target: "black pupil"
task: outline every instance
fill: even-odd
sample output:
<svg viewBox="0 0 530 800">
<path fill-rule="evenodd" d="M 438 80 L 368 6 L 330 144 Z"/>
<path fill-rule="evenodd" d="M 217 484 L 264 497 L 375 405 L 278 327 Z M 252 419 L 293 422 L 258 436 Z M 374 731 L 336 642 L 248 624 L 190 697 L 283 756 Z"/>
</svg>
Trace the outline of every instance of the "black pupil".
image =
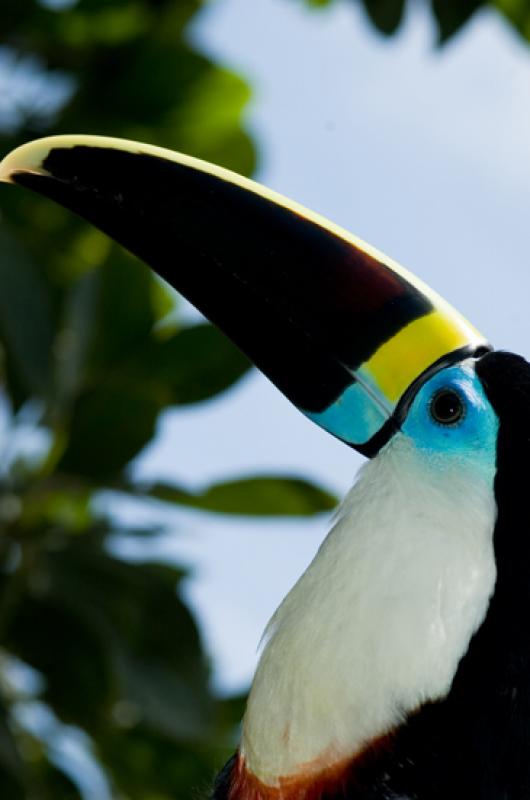
<svg viewBox="0 0 530 800">
<path fill-rule="evenodd" d="M 464 407 L 462 399 L 455 391 L 444 389 L 436 393 L 431 402 L 430 412 L 432 416 L 437 423 L 448 425 L 457 423 L 463 417 L 464 411 Z"/>
</svg>

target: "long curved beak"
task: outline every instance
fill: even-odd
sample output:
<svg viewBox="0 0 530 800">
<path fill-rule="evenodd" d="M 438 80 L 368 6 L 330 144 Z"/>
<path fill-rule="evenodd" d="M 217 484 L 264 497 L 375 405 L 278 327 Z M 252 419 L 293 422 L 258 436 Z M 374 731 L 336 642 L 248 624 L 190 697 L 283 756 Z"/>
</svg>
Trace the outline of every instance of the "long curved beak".
<svg viewBox="0 0 530 800">
<path fill-rule="evenodd" d="M 334 224 L 250 180 L 188 156 L 129 141 L 89 136 L 60 136 L 39 140 L 12 151 L 0 165 L 0 179 L 43 194 L 82 216 L 140 257 L 232 338 L 249 357 L 302 412 L 331 433 L 367 455 L 373 455 L 392 435 L 400 403 L 420 377 L 439 365 L 485 348 L 487 342 L 472 326 L 433 291 L 401 267 Z"/>
</svg>

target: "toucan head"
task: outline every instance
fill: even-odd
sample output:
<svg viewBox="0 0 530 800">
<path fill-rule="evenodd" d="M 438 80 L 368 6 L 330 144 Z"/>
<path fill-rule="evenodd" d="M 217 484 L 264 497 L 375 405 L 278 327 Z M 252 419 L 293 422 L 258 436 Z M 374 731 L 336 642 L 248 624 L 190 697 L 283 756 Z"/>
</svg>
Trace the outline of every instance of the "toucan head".
<svg viewBox="0 0 530 800">
<path fill-rule="evenodd" d="M 446 695 L 475 630 L 485 617 L 498 570 L 493 533 L 499 507 L 499 463 L 524 457 L 512 448 L 513 433 L 530 404 L 530 368 L 522 358 L 493 351 L 485 338 L 442 298 L 406 270 L 336 225 L 254 182 L 191 157 L 135 142 L 92 136 L 56 136 L 15 149 L 0 165 L 0 179 L 47 196 L 93 223 L 147 263 L 221 328 L 304 415 L 370 459 L 320 553 L 273 619 L 248 706 L 240 758 L 219 798 L 306 798 L 300 786 L 363 752 L 370 743 L 400 725 L 410 710 Z"/>
</svg>

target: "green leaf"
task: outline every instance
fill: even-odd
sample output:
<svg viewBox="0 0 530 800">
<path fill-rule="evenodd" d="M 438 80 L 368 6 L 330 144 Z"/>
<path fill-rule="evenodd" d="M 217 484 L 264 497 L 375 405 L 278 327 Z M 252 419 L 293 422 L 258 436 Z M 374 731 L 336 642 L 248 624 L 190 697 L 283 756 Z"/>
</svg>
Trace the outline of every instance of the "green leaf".
<svg viewBox="0 0 530 800">
<path fill-rule="evenodd" d="M 527 0 L 493 0 L 492 5 L 496 7 L 505 17 L 522 37 L 528 42 L 530 39 L 530 7 Z"/>
<path fill-rule="evenodd" d="M 49 288 L 41 275 L 32 263 L 28 255 L 20 245 L 0 226 L 0 334 L 7 357 L 13 365 L 18 380 L 28 393 L 43 396 L 48 388 L 53 338 L 53 326 L 52 307 Z"/>
<path fill-rule="evenodd" d="M 54 749 L 53 735 L 50 740 L 45 726 L 37 732 L 31 725 L 27 729 L 24 718 L 16 722 L 16 741 L 6 716 L 3 711 L 0 715 L 0 797 L 10 800 L 23 800 L 29 798 L 41 799 L 81 800 L 82 796 L 78 787 L 64 769 Z M 25 703 L 23 708 L 27 711 L 32 704 Z M 43 704 L 39 702 L 41 709 L 48 711 Z M 6 733 L 10 740 L 6 745 Z"/>
<path fill-rule="evenodd" d="M 99 636 L 111 665 L 115 695 L 113 705 L 109 712 L 116 724 L 120 724 L 120 708 L 131 709 L 131 719 L 175 739 L 201 737 L 210 724 L 211 712 L 208 688 L 208 673 L 195 623 L 175 591 L 181 572 L 170 566 L 125 563 L 88 546 L 86 542 L 50 557 L 49 562 L 52 590 L 54 596 L 88 623 Z"/>
<path fill-rule="evenodd" d="M 115 666 L 119 675 L 123 697 L 118 706 L 130 708 L 133 720 L 136 714 L 145 726 L 174 739 L 199 739 L 204 735 L 210 724 L 209 713 L 206 702 L 206 691 L 204 685 L 199 689 L 204 695 L 199 705 L 197 701 L 198 686 L 190 687 L 191 677 L 188 673 L 183 679 L 181 669 L 177 670 L 169 663 L 155 662 L 151 654 L 147 652 L 143 657 L 116 646 L 115 653 Z M 202 669 L 200 681 L 205 676 Z"/>
<path fill-rule="evenodd" d="M 54 481 L 35 482 L 24 495 L 24 500 L 18 523 L 23 529 L 32 530 L 39 530 L 52 529 L 66 533 L 70 535 L 89 530 L 93 524 L 93 513 L 91 508 L 92 492 L 92 487 L 75 480 L 63 480 L 59 479 L 54 486 Z"/>
<path fill-rule="evenodd" d="M 326 6 L 330 5 L 333 0 L 306 0 L 307 4 L 312 7 L 317 8 L 325 7 Z"/>
<path fill-rule="evenodd" d="M 163 405 L 159 390 L 149 383 L 130 383 L 117 379 L 109 378 L 82 393 L 73 406 L 71 422 L 64 451 L 58 465 L 59 470 L 103 481 L 121 472 L 134 457 L 147 445 L 154 435 L 157 417 Z"/>
<path fill-rule="evenodd" d="M 440 43 L 444 43 L 462 28 L 469 20 L 474 13 L 480 8 L 484 6 L 484 0 L 432 0 L 432 10 L 438 25 Z"/>
<path fill-rule="evenodd" d="M 96 740 L 108 730 L 140 724 L 175 740 L 201 738 L 212 724 L 212 710 L 208 687 L 208 671 L 195 623 L 175 591 L 182 572 L 169 566 L 124 563 L 99 549 L 99 533 L 92 545 L 90 536 L 71 538 L 61 550 L 57 545 L 30 567 L 25 589 L 10 617 L 5 637 L 7 649 L 43 676 L 42 698 L 62 721 L 85 728 Z"/>
<path fill-rule="evenodd" d="M 0 769 L 0 797 L 5 798 L 8 800 L 27 800 L 28 797 L 24 783 L 21 782 L 12 776 L 11 774 Z"/>
<path fill-rule="evenodd" d="M 128 800 L 196 800 L 209 797 L 214 774 L 233 752 L 233 745 L 228 748 L 218 741 L 211 745 L 206 740 L 199 747 L 192 743 L 174 741 L 140 725 L 130 730 L 121 732 L 120 736 L 108 736 L 100 741 L 99 753 Z"/>
<path fill-rule="evenodd" d="M 247 701 L 247 693 L 234 695 L 220 699 L 216 704 L 217 712 L 217 717 L 220 729 L 228 735 L 228 739 L 235 745 L 238 739 L 238 733 L 240 732 L 241 724 L 245 712 Z"/>
<path fill-rule="evenodd" d="M 11 726 L 8 714 L 4 705 L 0 706 L 0 774 L 7 772 L 14 781 L 23 783 L 24 765 L 19 752 Z M 8 797 L 10 795 L 1 795 Z"/>
<path fill-rule="evenodd" d="M 256 167 L 256 151 L 248 136 L 238 128 L 238 123 L 251 95 L 248 85 L 237 75 L 229 70 L 207 68 L 188 89 L 188 99 L 184 106 L 178 106 L 168 122 L 175 138 L 175 146 L 196 156 L 230 168 L 242 174 L 250 175 Z M 208 118 L 208 125 L 204 125 L 204 118 Z"/>
<path fill-rule="evenodd" d="M 91 367 L 100 369 L 118 364 L 136 348 L 144 344 L 149 336 L 156 319 L 153 306 L 152 285 L 155 279 L 147 267 L 132 257 L 121 248 L 113 247 L 107 259 L 98 272 L 99 282 L 98 303 L 93 324 L 95 333 L 91 356 Z"/>
<path fill-rule="evenodd" d="M 59 335 L 56 351 L 55 403 L 51 412 L 55 421 L 60 420 L 86 378 L 88 356 L 94 336 L 95 324 L 95 313 L 98 297 L 99 276 L 96 270 L 92 270 L 75 282 L 73 286 L 66 290 L 63 327 Z"/>
<path fill-rule="evenodd" d="M 366 12 L 373 23 L 382 34 L 389 35 L 394 34 L 397 30 L 402 20 L 405 6 L 405 0 L 363 0 L 363 4 Z"/>
<path fill-rule="evenodd" d="M 250 366 L 248 359 L 216 328 L 209 324 L 200 324 L 184 328 L 164 339 L 152 339 L 143 351 L 139 351 L 131 357 L 124 367 L 143 381 L 157 382 L 165 389 L 168 404 L 175 405 L 194 403 L 207 399 L 227 389 L 243 376 Z"/>
<path fill-rule="evenodd" d="M 257 476 L 228 481 L 213 485 L 198 493 L 193 493 L 180 487 L 159 483 L 149 487 L 139 487 L 140 492 L 164 502 L 173 503 L 207 511 L 233 514 L 267 516 L 308 516 L 331 510 L 335 507 L 337 501 L 335 497 L 325 490 L 303 479 L 288 477 Z"/>
<path fill-rule="evenodd" d="M 32 580 L 42 582 L 42 588 L 38 593 L 28 592 L 22 597 L 12 617 L 6 636 L 6 644 L 10 651 L 39 672 L 44 677 L 45 685 L 42 697 L 63 721 L 94 731 L 104 726 L 107 712 L 115 695 L 112 665 L 106 642 L 89 614 L 80 614 L 74 598 L 56 597 L 56 587 L 49 584 L 51 571 L 41 569 L 33 573 Z M 87 588 L 82 584 L 78 584 L 78 591 L 82 592 Z"/>
<path fill-rule="evenodd" d="M 61 800 L 82 800 L 82 795 L 79 788 L 60 766 L 53 763 L 51 757 L 41 758 L 33 783 L 37 791 L 42 793 L 41 796 L 55 800 L 58 798 Z"/>
</svg>

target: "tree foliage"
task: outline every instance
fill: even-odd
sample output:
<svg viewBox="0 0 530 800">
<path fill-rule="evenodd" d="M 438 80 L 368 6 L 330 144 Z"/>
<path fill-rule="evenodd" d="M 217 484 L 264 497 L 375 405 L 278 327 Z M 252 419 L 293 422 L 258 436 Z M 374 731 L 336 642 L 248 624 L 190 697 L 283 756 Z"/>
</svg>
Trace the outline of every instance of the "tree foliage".
<svg viewBox="0 0 530 800">
<path fill-rule="evenodd" d="M 333 507 L 333 497 L 304 480 L 277 476 L 247 476 L 194 492 L 185 486 L 139 484 L 130 465 L 154 437 L 159 417 L 166 408 L 204 402 L 233 386 L 250 366 L 240 352 L 210 324 L 183 325 L 175 295 L 141 264 L 78 219 L 38 197 L 6 188 L 1 195 L 0 254 L 0 368 L 2 373 L 0 495 L 0 796 L 5 800 L 63 800 L 80 797 L 85 768 L 75 769 L 67 751 L 73 741 L 99 765 L 114 797 L 136 800 L 189 799 L 205 788 L 234 745 L 242 701 L 216 699 L 209 686 L 209 669 L 196 623 L 179 594 L 184 572 L 166 564 L 120 561 L 110 544 L 115 536 L 128 534 L 96 502 L 103 492 L 197 509 L 199 513 L 310 515 Z M 29 0 L 3 3 L 0 36 L 0 80 L 4 82 L 0 114 L 0 152 L 47 132 L 93 132 L 143 140 L 195 154 L 249 175 L 255 166 L 255 150 L 240 121 L 250 90 L 240 77 L 205 58 L 189 43 L 188 25 L 201 10 L 200 0 L 80 0 L 76 3 Z M 148 540 L 156 530 L 134 531 Z"/>
<path fill-rule="evenodd" d="M 437 30 L 439 43 L 443 44 L 464 28 L 477 11 L 495 8 L 525 40 L 530 40 L 530 0 L 423 0 L 429 7 Z M 349 2 L 360 3 L 371 22 L 379 32 L 385 35 L 391 35 L 397 32 L 404 19 L 407 7 L 418 0 L 366 0 L 349 0 Z M 337 2 L 337 0 L 304 0 L 310 7 L 325 7 Z"/>
</svg>

